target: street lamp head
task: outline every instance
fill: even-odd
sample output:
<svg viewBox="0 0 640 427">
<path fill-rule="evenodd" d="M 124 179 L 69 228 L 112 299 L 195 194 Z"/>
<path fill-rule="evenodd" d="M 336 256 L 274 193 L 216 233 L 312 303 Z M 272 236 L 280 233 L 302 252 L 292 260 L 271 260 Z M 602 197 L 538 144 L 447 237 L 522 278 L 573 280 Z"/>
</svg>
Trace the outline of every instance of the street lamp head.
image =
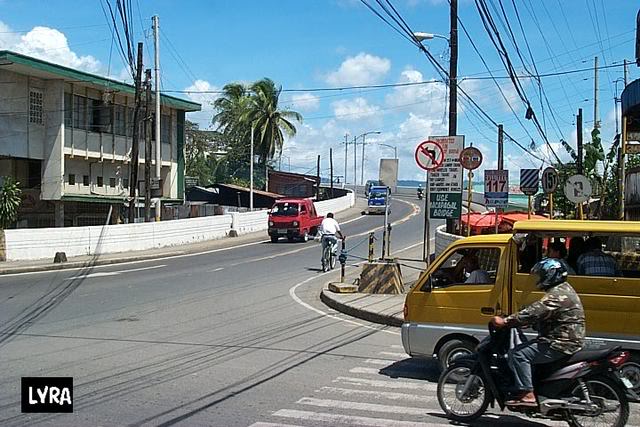
<svg viewBox="0 0 640 427">
<path fill-rule="evenodd" d="M 427 40 L 433 39 L 435 36 L 435 35 L 431 33 L 421 32 L 414 32 L 413 34 L 417 41 L 420 42 Z"/>
</svg>

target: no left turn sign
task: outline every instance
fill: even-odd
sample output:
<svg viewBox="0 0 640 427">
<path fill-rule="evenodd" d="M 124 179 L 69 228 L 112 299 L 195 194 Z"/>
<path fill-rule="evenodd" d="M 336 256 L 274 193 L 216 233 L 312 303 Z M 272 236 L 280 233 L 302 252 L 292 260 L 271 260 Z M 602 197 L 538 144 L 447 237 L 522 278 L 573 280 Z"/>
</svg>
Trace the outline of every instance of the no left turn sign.
<svg viewBox="0 0 640 427">
<path fill-rule="evenodd" d="M 441 166 L 444 160 L 444 151 L 441 145 L 434 141 L 424 141 L 419 144 L 416 149 L 415 156 L 416 162 L 419 167 L 427 171 L 434 170 Z"/>
</svg>

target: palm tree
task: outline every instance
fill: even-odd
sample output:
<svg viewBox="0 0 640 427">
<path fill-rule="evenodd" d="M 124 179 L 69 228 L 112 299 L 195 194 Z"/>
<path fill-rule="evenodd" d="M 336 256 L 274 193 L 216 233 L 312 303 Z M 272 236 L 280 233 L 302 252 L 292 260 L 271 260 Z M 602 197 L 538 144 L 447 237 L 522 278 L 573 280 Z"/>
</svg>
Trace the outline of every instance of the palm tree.
<svg viewBox="0 0 640 427">
<path fill-rule="evenodd" d="M 248 122 L 254 126 L 254 135 L 255 151 L 259 157 L 259 163 L 264 165 L 278 153 L 282 151 L 285 135 L 290 138 L 296 135 L 296 128 L 291 120 L 302 122 L 302 115 L 294 111 L 279 109 L 278 104 L 282 88 L 277 86 L 271 79 L 265 78 L 252 84 L 249 89 L 251 95 L 246 117 Z"/>
</svg>

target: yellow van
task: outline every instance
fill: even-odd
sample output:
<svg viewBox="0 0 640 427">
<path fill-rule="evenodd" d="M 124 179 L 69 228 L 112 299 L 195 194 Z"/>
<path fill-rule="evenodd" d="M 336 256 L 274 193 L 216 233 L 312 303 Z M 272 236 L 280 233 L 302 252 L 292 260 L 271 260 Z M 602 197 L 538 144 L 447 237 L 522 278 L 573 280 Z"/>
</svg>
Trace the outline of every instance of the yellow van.
<svg viewBox="0 0 640 427">
<path fill-rule="evenodd" d="M 640 390 L 640 222 L 600 221 L 530 220 L 515 223 L 513 234 L 497 234 L 468 237 L 452 243 L 421 276 L 407 295 L 404 308 L 405 322 L 402 327 L 402 340 L 405 351 L 413 357 L 437 357 L 444 366 L 461 354 L 471 352 L 480 339 L 487 334 L 487 325 L 493 315 L 507 315 L 541 298 L 542 294 L 535 286 L 535 278 L 529 273 L 531 266 L 544 257 L 548 246 L 553 242 L 563 243 L 568 252 L 565 264 L 576 271 L 570 271 L 568 281 L 580 295 L 586 312 L 588 347 L 613 346 L 619 345 L 632 351 L 632 358 L 623 368 L 624 375 L 633 382 L 635 392 Z M 600 246 L 598 254 L 616 273 L 598 276 L 587 276 L 588 261 L 594 257 L 581 257 L 587 250 L 586 245 Z"/>
</svg>

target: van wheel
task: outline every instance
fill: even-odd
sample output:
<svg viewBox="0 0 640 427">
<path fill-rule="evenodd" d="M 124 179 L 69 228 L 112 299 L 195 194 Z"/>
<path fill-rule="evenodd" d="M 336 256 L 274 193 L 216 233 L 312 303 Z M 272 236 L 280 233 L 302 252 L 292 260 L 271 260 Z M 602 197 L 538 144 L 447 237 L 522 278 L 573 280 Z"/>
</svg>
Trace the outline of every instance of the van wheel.
<svg viewBox="0 0 640 427">
<path fill-rule="evenodd" d="M 475 346 L 473 343 L 467 340 L 457 339 L 451 339 L 443 344 L 438 351 L 438 359 L 443 370 L 448 368 L 452 361 L 456 358 L 464 355 L 468 355 L 473 353 Z"/>
<path fill-rule="evenodd" d="M 632 352 L 631 357 L 626 363 L 621 366 L 619 370 L 622 375 L 630 381 L 633 385 L 633 390 L 637 395 L 640 391 L 640 356 L 637 352 Z"/>
<path fill-rule="evenodd" d="M 270 239 L 272 243 L 277 243 L 279 239 L 278 236 L 270 236 Z"/>
</svg>

